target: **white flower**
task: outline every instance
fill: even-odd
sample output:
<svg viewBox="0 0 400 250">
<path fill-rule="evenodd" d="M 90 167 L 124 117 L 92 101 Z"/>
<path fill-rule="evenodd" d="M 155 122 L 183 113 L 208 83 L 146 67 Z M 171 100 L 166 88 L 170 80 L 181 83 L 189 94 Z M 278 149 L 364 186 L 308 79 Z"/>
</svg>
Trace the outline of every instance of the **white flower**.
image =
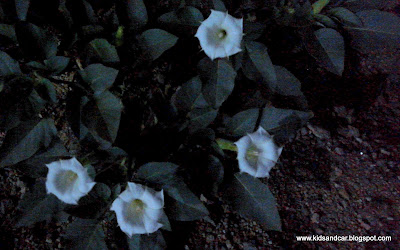
<svg viewBox="0 0 400 250">
<path fill-rule="evenodd" d="M 59 199 L 64 202 L 68 204 L 72 204 L 76 205 L 81 197 L 87 195 L 96 183 L 90 178 L 88 174 L 86 169 L 82 166 L 78 160 L 74 156 L 74 158 L 67 160 L 62 160 L 56 161 L 46 165 L 49 170 L 47 176 L 46 185 L 47 193 L 52 193 Z"/>
<path fill-rule="evenodd" d="M 282 151 L 283 147 L 278 147 L 273 140 L 273 136 L 270 136 L 268 132 L 261 127 L 255 132 L 243 137 L 235 143 L 238 149 L 237 159 L 239 166 L 241 172 L 245 172 L 255 177 L 269 177 L 269 173 L 271 169 L 276 163 Z"/>
<path fill-rule="evenodd" d="M 129 182 L 126 190 L 120 194 L 118 198 L 113 203 L 110 210 L 115 211 L 117 217 L 117 221 L 122 231 L 126 233 L 130 237 L 134 234 L 139 234 L 152 233 L 158 230 L 158 229 L 164 225 L 158 222 L 158 221 L 164 213 L 163 211 L 164 199 L 163 191 L 157 192 L 152 189 L 142 185 Z"/>
<path fill-rule="evenodd" d="M 219 58 L 227 57 L 235 54 L 241 51 L 240 46 L 243 35 L 243 19 L 238 19 L 233 17 L 227 13 L 219 11 L 211 10 L 210 16 L 204 21 L 200 25 L 195 36 L 199 39 L 202 48 L 208 57 L 212 59 Z"/>
</svg>

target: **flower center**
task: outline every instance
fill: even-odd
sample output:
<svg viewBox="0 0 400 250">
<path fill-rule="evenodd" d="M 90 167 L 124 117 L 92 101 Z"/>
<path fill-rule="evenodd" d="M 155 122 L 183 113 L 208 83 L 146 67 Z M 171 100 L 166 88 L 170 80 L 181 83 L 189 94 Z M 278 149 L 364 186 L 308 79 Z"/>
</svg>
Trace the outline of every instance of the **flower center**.
<svg viewBox="0 0 400 250">
<path fill-rule="evenodd" d="M 137 213 L 142 213 L 142 211 L 143 211 L 145 207 L 145 203 L 141 200 L 140 199 L 136 199 L 132 201 L 130 205 L 133 211 L 135 211 Z"/>
<path fill-rule="evenodd" d="M 72 187 L 78 178 L 78 174 L 70 170 L 66 170 L 68 171 L 63 171 L 58 174 L 56 180 L 56 187 L 62 192 L 68 191 L 66 190 L 71 187 Z"/>
<path fill-rule="evenodd" d="M 253 165 L 257 165 L 258 158 L 260 153 L 260 150 L 253 144 L 247 149 L 246 154 L 246 156 L 245 157 L 249 164 L 255 166 Z"/>
<path fill-rule="evenodd" d="M 217 35 L 219 39 L 224 39 L 227 35 L 227 34 L 226 30 L 222 29 L 218 31 Z"/>
</svg>

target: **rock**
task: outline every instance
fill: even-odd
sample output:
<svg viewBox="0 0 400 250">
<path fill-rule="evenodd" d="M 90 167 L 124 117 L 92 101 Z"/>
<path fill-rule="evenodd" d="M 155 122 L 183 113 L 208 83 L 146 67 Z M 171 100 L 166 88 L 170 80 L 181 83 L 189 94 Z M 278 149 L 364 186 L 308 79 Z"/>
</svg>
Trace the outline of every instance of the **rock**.
<svg viewBox="0 0 400 250">
<path fill-rule="evenodd" d="M 313 134 L 314 135 L 319 138 L 322 139 L 331 139 L 330 132 L 320 127 L 309 124 L 307 124 L 307 126 Z"/>
<path fill-rule="evenodd" d="M 319 218 L 319 214 L 315 213 L 313 213 L 311 217 L 311 223 L 319 223 L 319 220 L 318 222 Z"/>
<path fill-rule="evenodd" d="M 315 232 L 320 235 L 324 233 L 325 232 L 321 229 L 317 228 L 316 227 Z"/>
</svg>

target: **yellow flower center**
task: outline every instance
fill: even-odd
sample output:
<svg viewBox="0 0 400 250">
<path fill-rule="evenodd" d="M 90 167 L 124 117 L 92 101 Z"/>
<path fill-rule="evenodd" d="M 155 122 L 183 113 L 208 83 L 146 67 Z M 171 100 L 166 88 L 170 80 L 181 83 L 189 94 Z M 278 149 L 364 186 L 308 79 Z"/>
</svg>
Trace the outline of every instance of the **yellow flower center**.
<svg viewBox="0 0 400 250">
<path fill-rule="evenodd" d="M 145 204 L 142 200 L 136 199 L 134 200 L 130 203 L 131 209 L 137 213 L 142 213 L 142 211 L 143 211 L 145 207 Z"/>
<path fill-rule="evenodd" d="M 247 149 L 245 158 L 246 158 L 247 162 L 248 161 L 250 165 L 257 165 L 258 158 L 260 153 L 259 149 L 254 145 L 253 144 Z"/>
<path fill-rule="evenodd" d="M 218 31 L 217 35 L 219 39 L 224 39 L 227 35 L 227 34 L 226 30 L 222 29 Z"/>
<path fill-rule="evenodd" d="M 56 183 L 56 187 L 62 192 L 64 192 L 74 184 L 78 178 L 78 174 L 70 170 L 66 170 L 68 171 L 61 171 L 57 176 Z"/>
</svg>

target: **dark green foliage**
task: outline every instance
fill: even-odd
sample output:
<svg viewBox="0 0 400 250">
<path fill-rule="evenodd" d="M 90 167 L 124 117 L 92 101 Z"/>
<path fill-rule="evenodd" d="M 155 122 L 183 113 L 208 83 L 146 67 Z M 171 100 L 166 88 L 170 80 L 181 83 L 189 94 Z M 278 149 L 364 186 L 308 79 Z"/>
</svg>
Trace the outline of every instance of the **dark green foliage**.
<svg viewBox="0 0 400 250">
<path fill-rule="evenodd" d="M 138 235 L 134 235 L 131 237 L 127 237 L 128 244 L 130 250 L 135 250 L 139 249 L 148 250 L 159 250 L 166 249 L 167 246 L 163 236 L 161 232 L 159 231 L 154 232 L 154 233 L 146 235 L 147 234 Z"/>
<path fill-rule="evenodd" d="M 70 244 L 68 245 L 69 249 L 101 249 L 107 249 L 107 246 L 104 240 L 105 236 L 102 226 L 98 220 L 76 218 L 72 223 L 68 225 L 65 234 L 65 238 Z"/>
<path fill-rule="evenodd" d="M 225 192 L 225 196 L 230 202 L 236 211 L 243 216 L 257 221 L 265 230 L 270 230 L 281 231 L 281 223 L 274 196 L 273 195 L 267 186 L 257 179 L 245 173 L 236 173 L 228 188 Z"/>
<path fill-rule="evenodd" d="M 37 180 L 31 192 L 25 194 L 19 204 L 18 209 L 22 211 L 22 215 L 17 219 L 17 226 L 33 226 L 37 222 L 45 221 L 50 221 L 50 219 L 55 218 L 60 214 L 65 205 L 54 195 L 48 195 L 46 192 L 45 181 L 42 179 L 37 179 Z"/>
<path fill-rule="evenodd" d="M 212 61 L 208 58 L 204 58 L 199 62 L 198 66 L 198 70 L 201 78 L 203 82 L 203 86 L 202 90 L 205 100 L 215 109 L 219 108 L 222 104 L 229 96 L 234 88 L 236 73 L 228 61 L 224 60 L 218 60 Z"/>
</svg>

